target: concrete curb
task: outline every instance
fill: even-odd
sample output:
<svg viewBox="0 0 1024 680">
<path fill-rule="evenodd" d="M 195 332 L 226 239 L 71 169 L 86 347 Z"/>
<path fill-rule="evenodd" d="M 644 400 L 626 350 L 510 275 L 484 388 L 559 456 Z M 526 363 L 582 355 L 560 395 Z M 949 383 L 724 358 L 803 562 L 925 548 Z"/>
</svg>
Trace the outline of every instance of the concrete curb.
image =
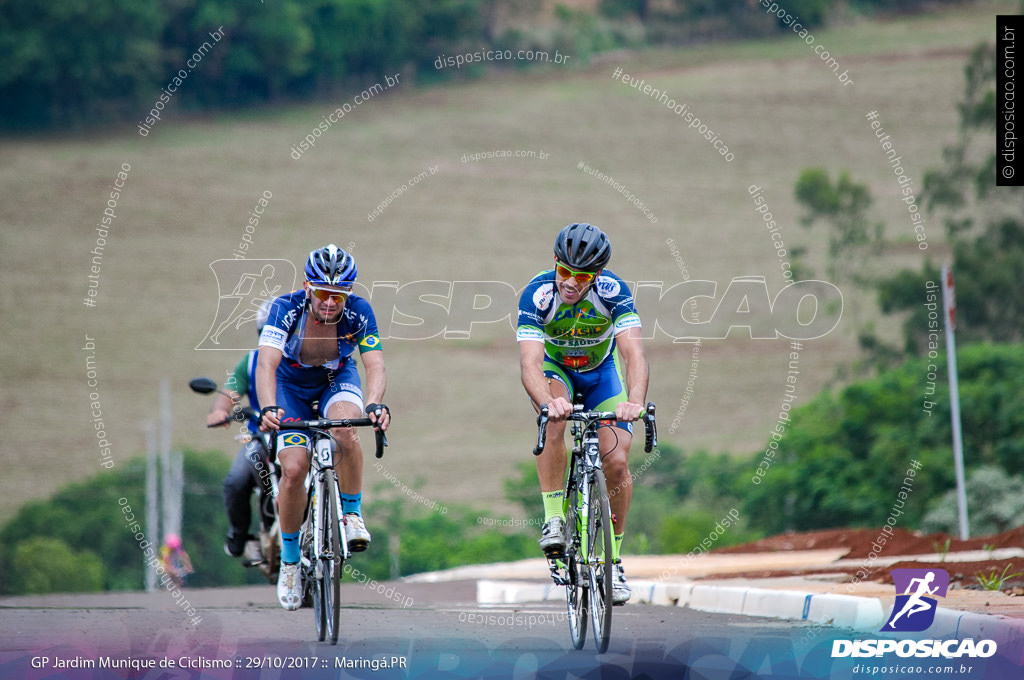
<svg viewBox="0 0 1024 680">
<path fill-rule="evenodd" d="M 819 622 L 859 630 L 877 629 L 884 621 L 882 603 L 876 598 L 747 587 L 658 582 L 637 580 L 631 583 L 633 603 L 666 606 L 686 606 L 699 611 Z M 551 584 L 479 580 L 477 584 L 477 603 L 482 604 L 517 604 L 550 600 L 561 600 L 564 596 L 562 589 Z"/>
<path fill-rule="evenodd" d="M 879 630 L 892 611 L 878 598 L 792 590 L 693 583 L 668 583 L 657 581 L 635 580 L 630 583 L 633 593 L 630 603 L 684 607 L 707 612 L 813 622 L 865 632 L 878 631 L 883 637 L 887 634 Z M 1024 619 L 966 612 L 939 607 L 934 622 L 927 631 L 928 637 L 939 639 L 966 638 L 995 640 L 1001 649 L 1024 649 Z M 564 601 L 564 589 L 551 583 L 481 579 L 477 581 L 477 603 L 485 605 L 507 605 L 549 601 Z M 1024 665 L 1024 651 L 1021 658 L 1013 660 Z"/>
</svg>

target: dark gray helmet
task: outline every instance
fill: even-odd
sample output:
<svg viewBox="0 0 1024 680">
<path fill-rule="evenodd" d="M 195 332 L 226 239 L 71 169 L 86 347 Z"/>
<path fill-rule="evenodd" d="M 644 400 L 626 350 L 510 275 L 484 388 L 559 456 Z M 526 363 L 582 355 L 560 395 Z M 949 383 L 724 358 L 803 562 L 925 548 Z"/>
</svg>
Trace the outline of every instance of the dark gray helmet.
<svg viewBox="0 0 1024 680">
<path fill-rule="evenodd" d="M 595 272 L 604 268 L 610 260 L 611 254 L 611 246 L 607 237 L 598 227 L 585 223 L 573 223 L 563 228 L 555 239 L 554 252 L 556 258 L 573 269 Z"/>
</svg>

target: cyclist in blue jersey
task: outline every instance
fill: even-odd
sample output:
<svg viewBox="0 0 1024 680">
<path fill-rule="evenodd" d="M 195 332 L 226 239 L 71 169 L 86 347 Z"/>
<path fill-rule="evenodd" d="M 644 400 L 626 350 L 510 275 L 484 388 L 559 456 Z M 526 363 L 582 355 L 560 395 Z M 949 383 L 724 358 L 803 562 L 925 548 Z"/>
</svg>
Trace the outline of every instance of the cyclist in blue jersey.
<svg viewBox="0 0 1024 680">
<path fill-rule="evenodd" d="M 250 436 L 239 450 L 223 483 L 223 496 L 229 524 L 224 550 L 231 557 L 244 557 L 255 564 L 263 559 L 258 540 L 250 533 L 251 517 L 251 496 L 259 479 L 269 484 L 255 464 L 260 460 L 264 470 L 269 469 L 267 458 L 268 453 L 259 438 L 255 436 L 258 431 L 258 423 L 252 418 L 245 423 Z M 207 418 L 208 425 L 224 422 L 223 427 L 228 427 L 231 423 L 225 421 L 243 397 L 248 397 L 250 406 L 258 411 L 259 407 L 255 385 L 255 373 L 258 351 L 252 350 L 242 357 L 224 383 L 224 390 L 228 393 L 218 392 Z M 270 301 L 266 301 L 257 312 L 257 333 L 261 332 L 268 318 Z M 271 493 L 268 487 L 265 492 Z"/>
<path fill-rule="evenodd" d="M 304 288 L 275 299 L 260 338 L 256 378 L 257 393 L 262 407 L 260 427 L 263 431 L 276 430 L 278 458 L 282 471 L 278 502 L 282 541 L 281 566 L 278 583 L 278 598 L 284 609 L 298 610 L 301 600 L 298 536 L 306 504 L 305 478 L 310 466 L 306 447 L 310 436 L 301 430 L 288 431 L 288 421 L 317 418 L 314 402 L 323 416 L 333 419 L 362 418 L 364 400 L 360 377 L 352 354 L 358 347 L 366 376 L 367 414 L 379 430 L 386 430 L 390 421 L 389 408 L 381 403 L 386 385 L 384 360 L 374 314 L 367 300 L 351 293 L 357 272 L 354 256 L 332 244 L 311 252 L 306 263 Z M 347 544 L 352 553 L 366 550 L 371 540 L 361 513 L 363 455 L 355 428 L 338 428 L 332 431 L 336 447 L 335 457 Z"/>
<path fill-rule="evenodd" d="M 520 353 L 522 382 L 535 407 L 546 404 L 549 412 L 548 438 L 536 462 L 546 518 L 539 544 L 544 553 L 561 553 L 565 547 L 565 518 L 562 499 L 567 463 L 567 454 L 564 436 L 566 418 L 572 411 L 574 397 L 578 395 L 587 410 L 615 411 L 618 421 L 599 428 L 600 449 L 608 484 L 614 531 L 613 556 L 615 567 L 612 602 L 623 605 L 631 596 L 618 555 L 632 494 L 632 480 L 627 464 L 632 435 L 632 422 L 639 418 L 646 402 L 649 370 L 641 339 L 641 321 L 626 283 L 605 267 L 611 258 L 611 245 L 606 235 L 595 226 L 576 222 L 563 228 L 556 237 L 554 248 L 555 268 L 538 273 L 526 286 L 519 299 L 517 338 Z"/>
</svg>

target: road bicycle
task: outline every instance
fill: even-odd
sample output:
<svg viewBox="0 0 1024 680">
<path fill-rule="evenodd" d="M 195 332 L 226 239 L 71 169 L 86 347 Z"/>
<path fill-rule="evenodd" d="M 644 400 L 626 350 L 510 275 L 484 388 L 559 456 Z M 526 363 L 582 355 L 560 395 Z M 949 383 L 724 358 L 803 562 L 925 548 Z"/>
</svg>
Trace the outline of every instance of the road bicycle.
<svg viewBox="0 0 1024 680">
<path fill-rule="evenodd" d="M 246 453 L 252 464 L 250 471 L 256 491 L 257 504 L 259 519 L 258 538 L 261 554 L 257 560 L 247 556 L 243 563 L 245 567 L 257 567 L 272 584 L 276 584 L 279 572 L 281 543 L 276 504 L 280 470 L 270 453 L 271 445 L 268 433 L 253 435 L 247 432 L 235 435 L 234 439 L 248 447 Z M 236 404 L 228 417 L 218 423 L 208 424 L 209 428 L 219 427 L 232 422 L 244 423 L 249 420 L 257 421 L 259 413 L 250 406 Z M 188 382 L 192 391 L 202 394 L 220 393 L 230 397 L 228 393 L 220 390 L 216 382 L 209 378 L 199 377 Z"/>
<path fill-rule="evenodd" d="M 339 632 L 340 600 L 340 586 L 343 564 L 350 556 L 344 531 L 345 523 L 341 509 L 337 472 L 334 467 L 334 441 L 329 429 L 334 428 L 368 426 L 375 425 L 369 418 L 351 419 L 324 419 L 289 421 L 280 423 L 283 430 L 304 430 L 310 433 L 306 447 L 310 460 L 310 467 L 306 480 L 308 502 L 300 532 L 300 573 L 302 578 L 303 602 L 312 599 L 318 641 L 330 640 L 331 644 L 337 644 Z M 388 441 L 382 431 L 375 429 L 376 458 L 381 458 Z M 276 457 L 277 436 L 273 436 L 271 447 L 272 454 Z"/>
<path fill-rule="evenodd" d="M 585 411 L 582 404 L 577 403 L 567 419 L 572 422 L 571 431 L 574 440 L 563 499 L 566 518 L 566 542 L 564 553 L 547 553 L 550 571 L 555 584 L 566 587 L 566 600 L 571 638 L 575 649 L 582 649 L 586 639 L 588 612 L 593 626 L 593 636 L 598 653 L 604 653 L 609 646 L 612 612 L 612 586 L 613 570 L 612 551 L 613 531 L 608 490 L 599 450 L 598 429 L 600 425 L 617 421 L 615 412 Z M 648 403 L 642 417 L 645 427 L 645 452 L 649 453 L 657 444 L 654 403 Z M 543 405 L 538 416 L 538 441 L 533 453 L 539 456 L 545 445 L 548 416 L 547 406 Z"/>
</svg>

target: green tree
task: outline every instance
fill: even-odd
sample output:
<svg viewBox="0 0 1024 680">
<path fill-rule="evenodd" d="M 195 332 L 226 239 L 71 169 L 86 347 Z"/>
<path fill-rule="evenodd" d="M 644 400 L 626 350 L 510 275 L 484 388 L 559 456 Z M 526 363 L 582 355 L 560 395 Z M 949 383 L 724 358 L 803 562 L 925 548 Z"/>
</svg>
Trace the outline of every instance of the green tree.
<svg viewBox="0 0 1024 680">
<path fill-rule="evenodd" d="M 104 568 L 100 557 L 90 550 L 74 551 L 61 539 L 40 536 L 27 539 L 17 545 L 11 558 L 11 591 L 23 593 L 77 592 L 101 590 L 104 580 Z"/>
<path fill-rule="evenodd" d="M 803 169 L 795 185 L 795 197 L 805 210 L 800 223 L 809 228 L 823 223 L 828 231 L 827 241 L 828 275 L 833 283 L 839 286 L 847 284 L 861 288 L 872 282 L 870 264 L 883 248 L 883 225 L 870 219 L 867 213 L 873 202 L 867 185 L 853 181 L 848 172 L 841 172 L 833 184 L 825 168 L 816 167 Z M 860 304 L 853 292 L 850 306 L 858 323 L 860 318 Z"/>
<path fill-rule="evenodd" d="M 7 127 L 46 127 L 133 116 L 144 101 L 159 93 L 161 54 L 160 36 L 166 19 L 161 3 L 139 2 L 132 0 L 96 0 L 88 3 L 75 0 L 56 0 L 40 3 L 29 0 L 7 0 L 0 4 L 0 119 Z"/>
<path fill-rule="evenodd" d="M 957 315 L 957 338 L 960 344 L 979 341 L 1018 342 L 1024 337 L 1024 300 L 1018 293 L 1020 282 L 1024 280 L 1024 190 L 1019 187 L 995 187 L 995 49 L 990 45 L 980 45 L 971 54 L 965 67 L 964 95 L 958 106 L 959 124 L 955 141 L 943 149 L 943 165 L 926 173 L 922 197 L 925 205 L 932 215 L 941 219 L 953 248 L 952 266 L 956 287 Z M 939 281 L 938 266 L 926 260 L 919 271 L 903 270 L 881 281 L 878 289 L 880 308 L 887 313 L 904 313 L 904 351 L 919 355 L 928 350 L 929 334 L 935 330 L 929 324 L 929 309 L 924 306 L 926 283 Z"/>
<path fill-rule="evenodd" d="M 98 588 L 109 590 L 138 590 L 144 586 L 144 555 L 139 543 L 126 522 L 123 508 L 130 507 L 138 525 L 145 527 L 145 461 L 135 458 L 83 481 L 64 487 L 50 498 L 29 502 L 0 530 L 0 592 L 15 592 L 25 577 L 13 560 L 20 546 L 37 539 L 57 540 L 76 555 L 99 555 L 104 566 Z M 183 543 L 196 569 L 188 583 L 195 587 L 266 582 L 255 570 L 245 570 L 223 553 L 222 544 L 227 522 L 222 505 L 221 483 L 228 468 L 228 459 L 221 454 L 186 452 L 183 515 Z M 143 537 L 158 544 L 162 537 Z"/>
<path fill-rule="evenodd" d="M 1019 475 L 1009 476 L 1002 468 L 995 466 L 983 466 L 976 469 L 965 484 L 970 534 L 976 537 L 997 534 L 1024 525 L 1024 478 Z M 921 522 L 921 529 L 928 533 L 943 532 L 956 534 L 959 526 L 959 511 L 955 490 L 950 490 L 934 503 Z"/>
<path fill-rule="evenodd" d="M 792 422 L 761 483 L 748 486 L 742 509 L 754 527 L 769 533 L 843 526 L 881 526 L 889 516 L 913 459 L 923 466 L 914 476 L 913 489 L 899 517 L 900 526 L 918 528 L 931 501 L 954 485 L 948 391 L 938 360 L 925 358 L 912 361 L 869 380 L 853 383 L 837 393 L 825 392 L 791 413 Z M 977 344 L 959 350 L 961 408 L 966 467 L 969 471 L 982 465 L 996 465 L 1012 474 L 1024 472 L 1024 362 L 1024 347 Z"/>
</svg>

